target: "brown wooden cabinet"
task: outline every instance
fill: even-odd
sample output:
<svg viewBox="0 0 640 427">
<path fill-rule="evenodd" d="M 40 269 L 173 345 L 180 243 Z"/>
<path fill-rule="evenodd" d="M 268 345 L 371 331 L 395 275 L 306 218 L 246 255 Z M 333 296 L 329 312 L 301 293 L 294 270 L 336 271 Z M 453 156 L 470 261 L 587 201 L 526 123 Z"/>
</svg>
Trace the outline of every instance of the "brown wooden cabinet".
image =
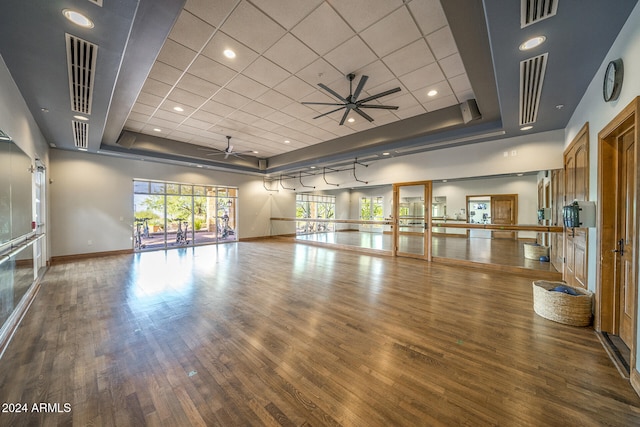
<svg viewBox="0 0 640 427">
<path fill-rule="evenodd" d="M 564 206 L 576 200 L 588 200 L 589 188 L 589 128 L 587 122 L 564 152 Z M 564 269 L 563 273 L 564 279 L 569 285 L 587 288 L 587 274 L 588 264 L 587 260 L 588 250 L 588 228 L 576 228 L 574 229 L 566 229 L 564 235 Z"/>
</svg>

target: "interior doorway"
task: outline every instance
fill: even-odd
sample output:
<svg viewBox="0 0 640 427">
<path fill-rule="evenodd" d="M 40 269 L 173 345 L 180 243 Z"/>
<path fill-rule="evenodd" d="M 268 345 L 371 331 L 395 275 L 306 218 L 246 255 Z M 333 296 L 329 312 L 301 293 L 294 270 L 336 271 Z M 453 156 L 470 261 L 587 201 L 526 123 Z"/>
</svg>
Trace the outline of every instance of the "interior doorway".
<svg viewBox="0 0 640 427">
<path fill-rule="evenodd" d="M 638 135 L 637 114 L 639 102 L 638 98 L 627 107 L 599 133 L 598 197 L 599 202 L 598 247 L 598 256 L 601 261 L 598 265 L 596 291 L 596 329 L 614 336 L 628 348 L 630 353 L 630 370 L 635 369 L 635 362 L 637 326 L 637 302 L 638 282 L 637 269 L 638 213 L 635 207 L 638 199 L 638 162 L 637 145 Z"/>
</svg>

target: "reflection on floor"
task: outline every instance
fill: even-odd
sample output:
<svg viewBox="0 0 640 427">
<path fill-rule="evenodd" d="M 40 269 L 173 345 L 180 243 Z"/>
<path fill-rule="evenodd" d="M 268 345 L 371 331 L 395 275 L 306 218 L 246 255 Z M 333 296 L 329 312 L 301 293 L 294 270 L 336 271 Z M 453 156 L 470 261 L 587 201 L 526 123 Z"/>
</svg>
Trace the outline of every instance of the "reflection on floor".
<svg viewBox="0 0 640 427">
<path fill-rule="evenodd" d="M 524 241 L 507 239 L 493 239 L 481 237 L 464 238 L 460 237 L 432 236 L 432 253 L 434 257 L 458 259 L 482 263 L 494 264 L 531 269 L 541 271 L 557 272 L 551 263 L 524 258 Z M 392 248 L 392 235 L 388 233 L 377 233 L 353 231 L 349 232 L 319 233 L 304 235 L 297 235 L 296 240 L 301 241 L 332 244 L 391 252 Z M 399 251 L 414 254 L 424 254 L 423 238 L 419 235 L 400 235 Z"/>
</svg>

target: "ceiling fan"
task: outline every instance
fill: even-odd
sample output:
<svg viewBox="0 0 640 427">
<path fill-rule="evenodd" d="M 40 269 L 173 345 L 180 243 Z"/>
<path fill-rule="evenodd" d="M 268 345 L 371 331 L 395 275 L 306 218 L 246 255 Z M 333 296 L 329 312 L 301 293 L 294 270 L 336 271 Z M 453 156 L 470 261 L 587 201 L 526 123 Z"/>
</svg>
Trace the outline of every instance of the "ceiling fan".
<svg viewBox="0 0 640 427">
<path fill-rule="evenodd" d="M 224 155 L 224 159 L 227 159 L 231 155 L 242 159 L 241 154 L 256 153 L 252 150 L 243 151 L 239 152 L 233 151 L 233 147 L 230 143 L 231 136 L 226 136 L 227 140 L 227 149 L 221 150 L 214 148 L 202 148 L 199 150 L 211 151 L 207 156 Z"/>
<path fill-rule="evenodd" d="M 354 93 L 352 90 L 352 83 L 356 76 L 352 72 L 346 76 L 349 80 L 350 93 L 347 97 L 343 97 L 322 83 L 317 85 L 328 92 L 342 102 L 340 103 L 308 102 L 302 102 L 302 104 L 309 105 L 318 105 L 339 106 L 338 108 L 314 117 L 316 119 L 340 110 L 345 109 L 343 116 L 339 124 L 343 125 L 350 111 L 354 111 L 371 123 L 375 120 L 367 114 L 361 109 L 365 108 L 380 109 L 397 110 L 399 106 L 391 106 L 376 104 L 367 104 L 367 102 L 398 92 L 401 88 L 397 87 L 360 100 L 358 98 L 364 86 L 368 79 L 368 76 L 362 75 Z"/>
</svg>

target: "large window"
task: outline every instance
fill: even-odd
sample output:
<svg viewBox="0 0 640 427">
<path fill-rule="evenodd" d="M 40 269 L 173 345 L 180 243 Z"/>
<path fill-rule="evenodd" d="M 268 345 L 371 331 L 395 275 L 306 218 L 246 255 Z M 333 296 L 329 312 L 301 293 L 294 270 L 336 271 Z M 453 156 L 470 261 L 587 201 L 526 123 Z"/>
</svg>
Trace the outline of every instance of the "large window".
<svg viewBox="0 0 640 427">
<path fill-rule="evenodd" d="M 335 196 L 304 194 L 296 194 L 296 218 L 303 219 L 335 219 Z M 298 221 L 296 224 L 296 230 L 297 234 L 305 234 L 323 232 L 333 232 L 335 224 L 328 221 Z"/>
<path fill-rule="evenodd" d="M 236 188 L 187 184 L 153 181 L 134 180 L 134 217 L 133 232 L 134 250 L 159 249 L 213 243 L 236 240 L 237 216 L 237 200 L 238 192 Z"/>
</svg>

